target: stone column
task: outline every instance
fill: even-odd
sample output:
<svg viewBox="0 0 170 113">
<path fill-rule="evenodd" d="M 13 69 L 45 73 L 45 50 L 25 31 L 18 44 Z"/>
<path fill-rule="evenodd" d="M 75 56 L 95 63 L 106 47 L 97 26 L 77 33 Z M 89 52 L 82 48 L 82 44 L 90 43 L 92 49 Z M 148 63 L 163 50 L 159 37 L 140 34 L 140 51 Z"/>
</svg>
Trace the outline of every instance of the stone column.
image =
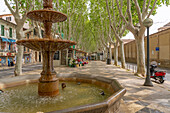
<svg viewBox="0 0 170 113">
<path fill-rule="evenodd" d="M 68 49 L 66 49 L 66 66 L 68 66 Z"/>
<path fill-rule="evenodd" d="M 75 50 L 73 50 L 73 58 L 75 58 Z"/>
<path fill-rule="evenodd" d="M 38 94 L 41 96 L 55 96 L 59 94 L 59 80 L 60 79 L 56 78 L 56 72 L 54 70 L 53 63 L 53 59 L 55 51 L 42 51 L 43 57 L 43 71 L 41 72 L 41 76 L 39 80 L 38 89 Z"/>
<path fill-rule="evenodd" d="M 59 60 L 60 60 L 59 64 L 61 65 L 61 49 L 59 52 Z"/>
</svg>

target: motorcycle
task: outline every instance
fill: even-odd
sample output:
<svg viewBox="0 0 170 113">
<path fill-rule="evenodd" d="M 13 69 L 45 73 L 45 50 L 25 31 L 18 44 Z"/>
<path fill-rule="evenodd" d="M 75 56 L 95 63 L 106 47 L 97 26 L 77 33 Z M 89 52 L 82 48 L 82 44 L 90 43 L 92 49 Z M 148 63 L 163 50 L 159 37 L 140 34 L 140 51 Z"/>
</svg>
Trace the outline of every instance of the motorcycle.
<svg viewBox="0 0 170 113">
<path fill-rule="evenodd" d="M 159 81 L 161 84 L 164 83 L 165 79 L 166 71 L 161 71 L 155 70 L 157 67 L 157 65 L 149 65 L 151 66 L 150 71 L 150 78 L 152 78 Z"/>
</svg>

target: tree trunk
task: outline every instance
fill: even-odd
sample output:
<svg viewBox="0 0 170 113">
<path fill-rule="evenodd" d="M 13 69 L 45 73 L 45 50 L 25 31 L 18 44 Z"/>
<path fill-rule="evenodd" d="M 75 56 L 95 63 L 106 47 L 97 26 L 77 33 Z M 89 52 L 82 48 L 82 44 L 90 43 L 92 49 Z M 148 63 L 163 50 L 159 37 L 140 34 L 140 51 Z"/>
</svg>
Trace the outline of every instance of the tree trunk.
<svg viewBox="0 0 170 113">
<path fill-rule="evenodd" d="M 17 45 L 18 52 L 16 56 L 16 63 L 14 72 L 15 76 L 19 76 L 22 75 L 22 66 L 23 52 L 23 46 Z M 18 40 L 21 40 L 24 36 L 23 31 L 23 27 L 20 27 L 19 23 L 16 29 L 16 36 Z"/>
<path fill-rule="evenodd" d="M 68 66 L 68 49 L 66 49 L 66 66 Z"/>
<path fill-rule="evenodd" d="M 42 35 L 42 34 L 41 31 L 42 33 L 41 28 L 41 23 L 40 22 L 36 22 L 36 26 L 38 31 L 39 38 L 43 38 Z"/>
<path fill-rule="evenodd" d="M 17 45 L 18 52 L 16 56 L 16 63 L 14 72 L 15 76 L 19 76 L 22 75 L 22 66 L 23 52 L 23 46 Z"/>
<path fill-rule="evenodd" d="M 117 66 L 118 66 L 118 42 L 117 40 L 115 44 L 114 42 L 114 65 Z"/>
<path fill-rule="evenodd" d="M 106 50 L 104 48 L 103 55 L 103 60 L 106 61 Z"/>
<path fill-rule="evenodd" d="M 121 67 L 125 69 L 125 61 L 124 48 L 124 43 L 122 42 L 120 42 L 120 51 L 121 63 Z"/>
<path fill-rule="evenodd" d="M 109 45 L 109 58 L 111 61 L 111 65 L 112 63 L 112 53 L 111 42 Z"/>
<path fill-rule="evenodd" d="M 143 35 L 140 37 L 139 38 L 140 34 L 139 36 L 134 38 L 136 38 L 137 53 L 137 73 L 142 74 L 144 77 L 145 73 L 145 56 L 144 41 L 144 35 Z"/>
<path fill-rule="evenodd" d="M 71 24 L 71 17 L 69 17 L 69 33 L 68 40 L 71 40 L 71 33 L 72 29 Z"/>
<path fill-rule="evenodd" d="M 112 62 L 112 48 L 110 48 L 110 58 Z"/>
</svg>

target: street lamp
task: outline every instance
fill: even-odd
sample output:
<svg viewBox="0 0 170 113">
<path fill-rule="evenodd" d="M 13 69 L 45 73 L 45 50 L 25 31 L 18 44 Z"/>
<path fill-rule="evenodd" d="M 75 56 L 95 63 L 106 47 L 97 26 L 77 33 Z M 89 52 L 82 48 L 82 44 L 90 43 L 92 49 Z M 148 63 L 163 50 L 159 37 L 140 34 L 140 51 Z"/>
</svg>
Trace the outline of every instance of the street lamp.
<svg viewBox="0 0 170 113">
<path fill-rule="evenodd" d="M 149 68 L 150 64 L 149 59 L 150 59 L 149 54 L 149 27 L 152 26 L 153 22 L 153 20 L 149 18 L 146 18 L 143 23 L 144 26 L 147 27 L 147 73 L 145 81 L 144 86 L 153 86 L 153 85 L 150 79 L 150 72 Z"/>
</svg>

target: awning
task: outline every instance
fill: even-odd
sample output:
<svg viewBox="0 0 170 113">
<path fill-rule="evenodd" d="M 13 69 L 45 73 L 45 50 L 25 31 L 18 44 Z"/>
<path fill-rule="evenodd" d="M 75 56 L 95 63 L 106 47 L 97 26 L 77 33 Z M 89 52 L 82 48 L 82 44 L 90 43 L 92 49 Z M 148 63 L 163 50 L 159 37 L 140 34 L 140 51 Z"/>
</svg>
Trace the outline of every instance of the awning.
<svg viewBox="0 0 170 113">
<path fill-rule="evenodd" d="M 2 42 L 10 42 L 10 40 L 9 39 L 0 37 L 2 40 Z"/>
<path fill-rule="evenodd" d="M 8 39 L 9 41 L 13 43 L 17 41 L 14 39 Z"/>
</svg>

